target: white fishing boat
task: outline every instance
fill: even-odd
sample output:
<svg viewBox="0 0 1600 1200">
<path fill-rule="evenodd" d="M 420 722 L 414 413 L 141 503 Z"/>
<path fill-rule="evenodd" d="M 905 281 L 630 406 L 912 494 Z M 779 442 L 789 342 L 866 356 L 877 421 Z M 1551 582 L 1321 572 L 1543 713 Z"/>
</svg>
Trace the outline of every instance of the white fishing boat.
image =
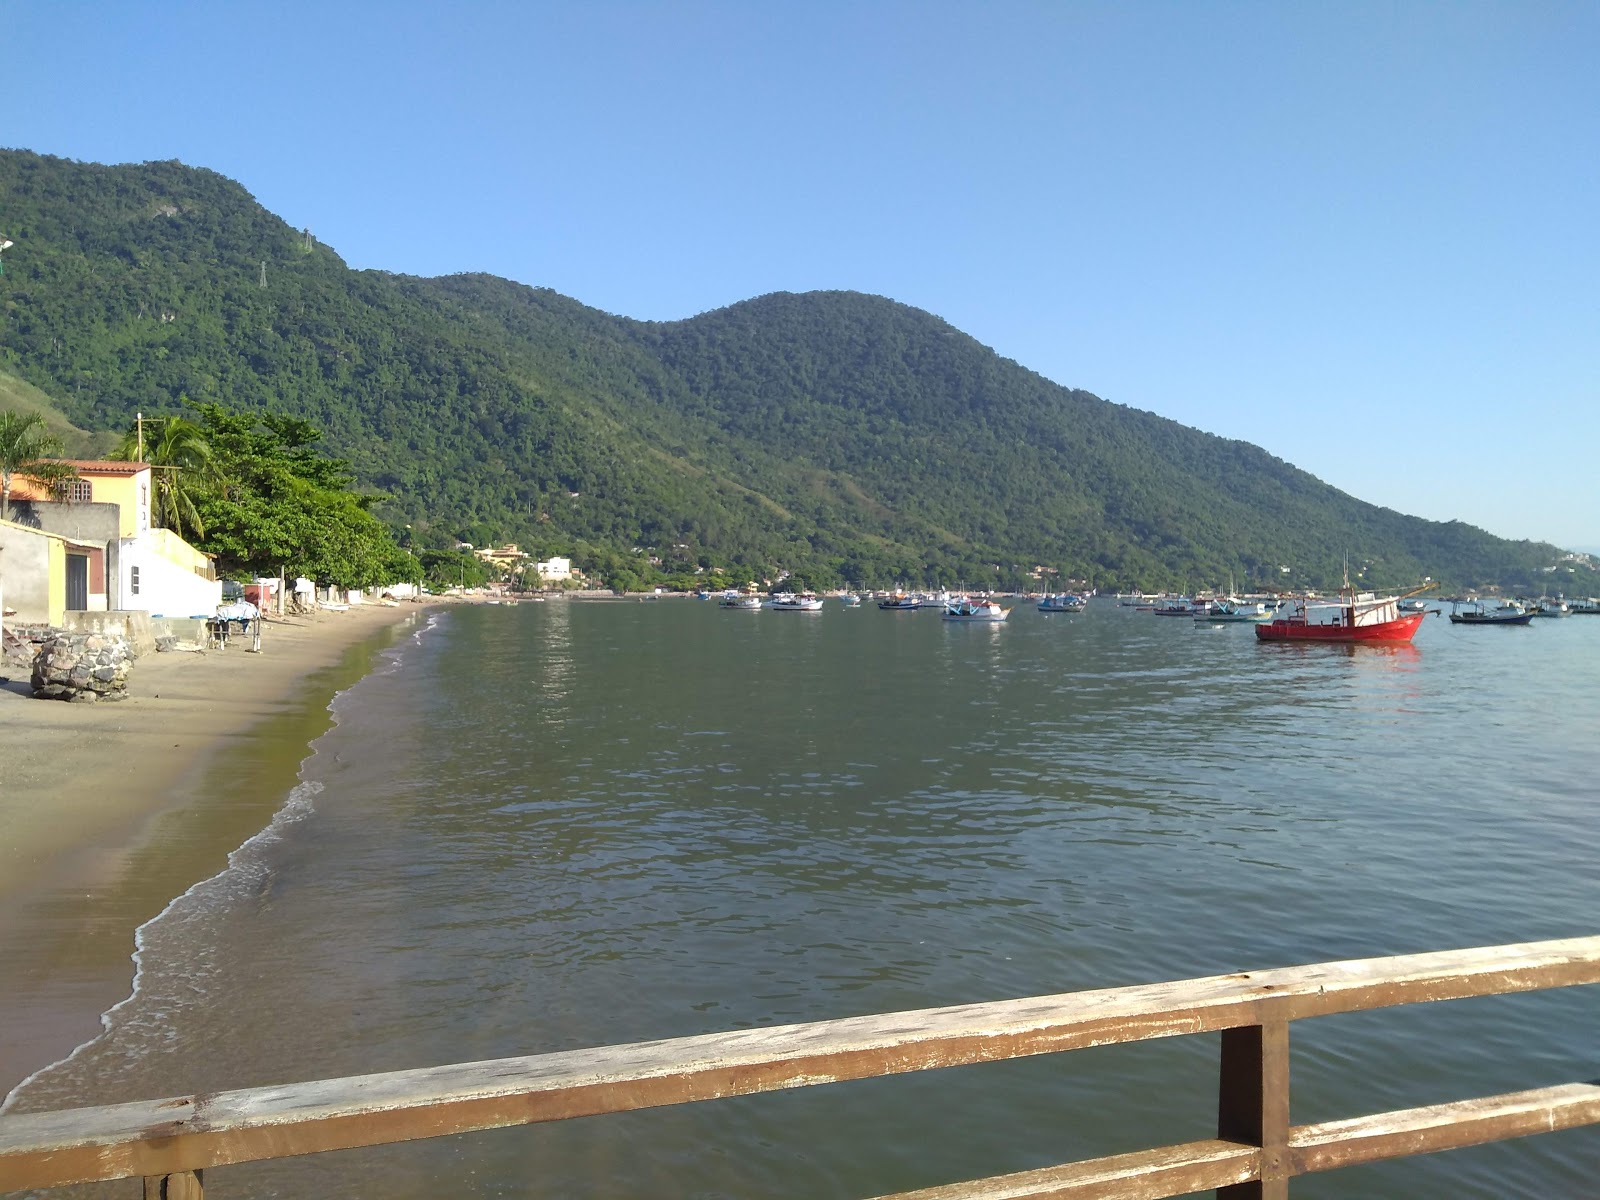
<svg viewBox="0 0 1600 1200">
<path fill-rule="evenodd" d="M 1546 598 L 1539 601 L 1534 611 L 1535 616 L 1552 618 L 1565 617 L 1571 615 L 1571 609 L 1567 602 L 1561 597 Z"/>
<path fill-rule="evenodd" d="M 790 592 L 774 593 L 768 606 L 775 611 L 812 612 L 822 610 L 824 602 L 821 598 L 811 593 L 797 594 Z"/>
<path fill-rule="evenodd" d="M 1008 615 L 1008 610 L 992 600 L 973 600 L 962 596 L 945 601 L 942 612 L 942 619 L 950 621 L 983 622 L 997 622 L 1005 620 Z"/>
<path fill-rule="evenodd" d="M 759 611 L 762 606 L 762 601 L 759 595 L 729 590 L 720 595 L 718 601 L 718 608 L 734 609 L 750 611 Z"/>
<path fill-rule="evenodd" d="M 1194 617 L 1196 624 L 1258 623 L 1271 620 L 1273 609 L 1263 602 L 1248 602 L 1231 599 L 1211 601 L 1205 609 Z"/>
</svg>

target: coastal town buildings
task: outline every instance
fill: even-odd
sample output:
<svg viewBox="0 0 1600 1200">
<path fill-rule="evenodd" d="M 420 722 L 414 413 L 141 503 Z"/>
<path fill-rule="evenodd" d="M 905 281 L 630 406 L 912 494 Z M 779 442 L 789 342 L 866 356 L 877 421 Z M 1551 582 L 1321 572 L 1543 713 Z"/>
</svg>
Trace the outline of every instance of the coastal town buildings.
<svg viewBox="0 0 1600 1200">
<path fill-rule="evenodd" d="M 170 530 L 153 527 L 151 516 L 151 467 L 142 463 L 69 459 L 79 476 L 54 490 L 22 478 L 13 481 L 10 528 L 0 535 L 8 557 L 0 563 L 7 580 L 6 608 L 17 610 L 18 618 L 59 625 L 62 612 L 130 611 L 170 617 L 212 614 L 221 599 L 221 585 L 211 560 Z M 43 584 L 36 588 L 26 581 L 42 571 Z M 26 613 L 20 604 L 28 596 Z"/>
</svg>

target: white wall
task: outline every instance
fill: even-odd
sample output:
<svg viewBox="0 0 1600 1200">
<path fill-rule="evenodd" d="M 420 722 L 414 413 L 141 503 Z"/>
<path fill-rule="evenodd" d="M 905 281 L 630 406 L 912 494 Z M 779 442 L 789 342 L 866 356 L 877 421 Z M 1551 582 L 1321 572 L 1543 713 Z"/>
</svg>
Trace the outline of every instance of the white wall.
<svg viewBox="0 0 1600 1200">
<path fill-rule="evenodd" d="M 123 608 L 171 617 L 210 616 L 221 602 L 221 581 L 204 579 L 192 570 L 151 552 L 142 539 L 123 540 L 120 565 Z M 136 595 L 132 589 L 132 575 L 135 568 L 139 569 L 139 590 Z"/>
</svg>

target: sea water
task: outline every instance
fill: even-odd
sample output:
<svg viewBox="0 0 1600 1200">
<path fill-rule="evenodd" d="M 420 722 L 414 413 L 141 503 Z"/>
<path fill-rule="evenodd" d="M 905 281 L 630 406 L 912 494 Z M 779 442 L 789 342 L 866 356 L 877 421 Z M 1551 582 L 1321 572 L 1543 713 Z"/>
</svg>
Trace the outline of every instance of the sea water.
<svg viewBox="0 0 1600 1200">
<path fill-rule="evenodd" d="M 104 1103 L 1329 960 L 1592 934 L 1600 927 L 1600 820 L 1594 753 L 1600 618 L 1576 617 L 1515 629 L 1454 627 L 1430 617 L 1410 647 L 1260 646 L 1248 626 L 1205 627 L 1094 602 L 1085 614 L 1046 616 L 1020 606 L 1002 626 L 950 625 L 927 613 L 731 611 L 700 602 L 552 603 L 450 609 L 395 642 L 377 670 L 335 701 L 336 727 L 317 742 L 271 823 L 137 934 L 138 986 L 97 1039 L 18 1090 L 14 1111 Z M 207 1172 L 215 1195 L 865 1196 L 1213 1135 L 1217 1039 L 1192 1037 Z M 1301 1123 L 1595 1077 L 1596 988 L 1326 1018 L 1293 1025 L 1294 1120 Z M 1296 1196 L 1583 1194 L 1594 1187 L 1600 1132 L 1587 1129 L 1297 1180 Z M 86 1191 L 135 1195 L 129 1183 Z"/>
</svg>

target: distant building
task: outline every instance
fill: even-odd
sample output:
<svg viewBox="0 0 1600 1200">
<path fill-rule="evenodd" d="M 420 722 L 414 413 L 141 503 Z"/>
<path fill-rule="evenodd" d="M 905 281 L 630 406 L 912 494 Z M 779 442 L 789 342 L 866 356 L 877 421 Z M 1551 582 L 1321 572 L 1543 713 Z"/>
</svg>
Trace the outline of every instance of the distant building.
<svg viewBox="0 0 1600 1200">
<path fill-rule="evenodd" d="M 535 568 L 541 580 L 547 582 L 559 582 L 569 580 L 574 577 L 571 560 L 563 557 L 553 557 L 548 560 L 537 562 Z"/>
<path fill-rule="evenodd" d="M 498 548 L 477 549 L 472 552 L 476 558 L 497 569 L 508 572 L 515 571 L 527 561 L 527 555 L 521 552 L 516 544 L 508 544 Z"/>
</svg>

